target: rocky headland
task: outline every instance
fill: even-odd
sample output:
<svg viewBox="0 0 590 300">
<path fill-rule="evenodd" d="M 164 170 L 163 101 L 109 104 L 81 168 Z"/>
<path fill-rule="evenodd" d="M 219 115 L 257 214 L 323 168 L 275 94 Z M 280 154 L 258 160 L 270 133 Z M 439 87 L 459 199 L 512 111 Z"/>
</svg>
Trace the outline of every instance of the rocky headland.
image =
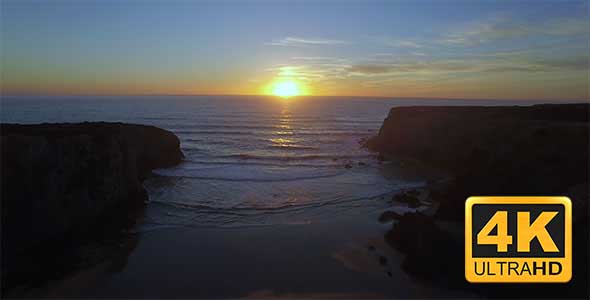
<svg viewBox="0 0 590 300">
<path fill-rule="evenodd" d="M 156 168 L 169 167 L 180 163 L 183 158 L 178 138 L 171 132 L 152 126 L 100 122 L 96 123 L 20 125 L 14 124 L 0 124 L 1 162 L 2 247 L 2 264 L 3 290 L 24 281 L 33 274 L 46 272 L 45 260 L 54 260 L 52 252 L 63 254 L 64 247 L 75 248 L 81 243 L 109 230 L 120 229 L 123 224 L 133 221 L 134 212 L 147 200 L 147 194 L 141 183 Z M 46 256 L 39 260 L 34 259 Z"/>
<path fill-rule="evenodd" d="M 555 104 L 545 105 L 498 107 L 393 107 L 382 125 L 378 135 L 368 140 L 366 145 L 385 159 L 417 161 L 446 171 L 452 177 L 450 181 L 428 187 L 421 192 L 440 207 L 434 216 L 427 216 L 419 212 L 400 215 L 394 212 L 384 212 L 380 220 L 395 220 L 396 224 L 385 236 L 385 240 L 393 247 L 407 255 L 402 267 L 410 274 L 422 279 L 437 282 L 443 285 L 471 289 L 490 297 L 588 297 L 587 285 L 588 243 L 589 158 L 588 153 L 590 104 Z M 446 231 L 444 224 L 452 224 L 463 229 L 464 215 L 464 203 L 467 198 L 476 195 L 506 195 L 517 196 L 546 195 L 569 196 L 573 202 L 574 224 L 574 268 L 572 281 L 567 284 L 512 286 L 508 285 L 468 285 L 464 278 L 462 265 L 464 253 L 462 235 Z M 410 204 L 415 202 L 411 193 L 405 193 L 393 200 Z"/>
</svg>

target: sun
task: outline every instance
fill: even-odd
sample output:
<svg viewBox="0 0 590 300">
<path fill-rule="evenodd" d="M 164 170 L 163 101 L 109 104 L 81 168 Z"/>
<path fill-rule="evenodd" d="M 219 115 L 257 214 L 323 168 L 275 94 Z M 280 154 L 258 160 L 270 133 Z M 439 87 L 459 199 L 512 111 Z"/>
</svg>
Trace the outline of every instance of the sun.
<svg viewBox="0 0 590 300">
<path fill-rule="evenodd" d="M 279 97 L 286 98 L 287 98 L 300 95 L 301 93 L 300 89 L 297 83 L 291 80 L 287 80 L 285 81 L 281 81 L 274 84 L 272 88 L 272 94 Z"/>
</svg>

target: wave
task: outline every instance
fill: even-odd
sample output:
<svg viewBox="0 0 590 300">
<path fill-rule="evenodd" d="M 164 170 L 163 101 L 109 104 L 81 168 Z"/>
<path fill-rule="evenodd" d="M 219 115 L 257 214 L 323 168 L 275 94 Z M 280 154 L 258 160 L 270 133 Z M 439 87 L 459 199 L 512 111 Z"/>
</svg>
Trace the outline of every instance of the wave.
<svg viewBox="0 0 590 300">
<path fill-rule="evenodd" d="M 265 147 L 268 149 L 290 150 L 317 150 L 320 148 L 316 147 L 310 146 L 288 145 L 272 145 Z"/>
<path fill-rule="evenodd" d="M 244 125 L 238 124 L 234 125 L 218 124 L 195 124 L 190 127 L 192 127 L 196 129 L 194 130 L 202 129 L 200 128 L 209 129 L 254 129 L 258 129 L 275 130 L 282 127 L 279 125 Z M 181 128 L 173 128 L 170 130 L 184 130 Z"/>
<path fill-rule="evenodd" d="M 227 181 L 234 182 L 282 182 L 302 180 L 326 178 L 338 176 L 341 172 L 329 174 L 291 176 L 287 175 L 283 175 L 283 177 L 279 177 L 275 175 L 267 176 L 262 175 L 258 177 L 258 178 L 248 174 L 246 176 L 234 175 L 226 174 L 228 175 L 218 175 L 220 176 L 201 174 L 203 175 L 195 174 L 191 174 L 191 172 L 175 171 L 167 174 L 161 172 L 155 173 L 159 176 L 164 177 L 185 178 L 205 180 Z"/>
<path fill-rule="evenodd" d="M 182 149 L 185 154 L 192 153 L 199 153 L 203 152 L 203 149 L 201 149 L 197 147 L 192 146 L 189 148 L 184 148 Z"/>
<path fill-rule="evenodd" d="M 371 131 L 342 131 L 338 130 L 330 131 L 310 131 L 304 132 L 296 130 L 269 131 L 267 132 L 259 131 L 229 130 L 195 130 L 186 129 L 182 130 L 173 130 L 174 134 L 185 135 L 209 135 L 230 136 L 234 135 L 243 136 L 354 136 L 369 135 Z"/>
<path fill-rule="evenodd" d="M 269 117 L 267 114 L 247 113 L 241 113 L 243 114 L 221 115 L 207 115 L 207 119 L 212 122 L 197 123 L 191 122 L 195 127 L 204 126 L 212 127 L 217 126 L 221 127 L 228 126 L 273 126 L 276 124 L 286 123 L 291 124 L 330 124 L 373 125 L 380 126 L 382 122 L 382 118 L 371 119 L 347 118 L 326 118 L 322 117 L 290 116 L 274 115 Z M 184 119 L 182 118 L 162 118 L 165 119 Z M 227 125 L 228 121 L 236 125 Z M 252 123 L 261 125 L 251 125 Z M 187 122 L 193 120 L 187 120 Z"/>
<path fill-rule="evenodd" d="M 162 116 L 160 117 L 143 117 L 144 120 L 183 120 L 186 118 L 182 117 L 170 117 Z"/>
<path fill-rule="evenodd" d="M 298 204 L 290 203 L 286 203 L 273 206 L 262 207 L 258 206 L 245 206 L 242 204 L 226 207 L 216 206 L 204 204 L 190 203 L 179 201 L 173 201 L 151 200 L 148 202 L 153 204 L 188 210 L 197 211 L 200 213 L 227 215 L 242 217 L 255 216 L 253 215 L 275 214 L 290 213 L 313 208 L 319 208 L 334 205 L 343 205 L 353 203 L 359 203 L 353 207 L 363 204 L 362 200 L 378 199 L 383 198 L 399 191 L 410 188 L 415 188 L 423 186 L 423 182 L 402 184 L 385 192 L 357 197 L 339 198 L 320 201 L 307 202 Z"/>
<path fill-rule="evenodd" d="M 190 138 L 185 138 L 180 140 L 182 141 L 180 142 L 189 142 L 198 143 L 205 142 L 209 143 L 210 142 L 205 140 L 207 139 Z"/>
<path fill-rule="evenodd" d="M 297 167 L 320 168 L 340 168 L 344 166 L 340 163 L 328 164 L 308 163 L 310 164 L 302 163 L 292 163 L 286 164 L 282 163 L 270 162 L 250 161 L 248 162 L 238 161 L 219 161 L 211 160 L 207 161 L 193 160 L 186 160 L 186 163 L 201 165 L 218 165 L 241 166 L 247 165 L 258 166 L 281 167 L 289 166 L 287 167 Z"/>
<path fill-rule="evenodd" d="M 331 154 L 314 154 L 306 155 L 286 156 L 264 155 L 259 155 L 243 153 L 241 154 L 233 154 L 229 155 L 213 156 L 219 158 L 231 159 L 250 160 L 256 160 L 279 161 L 297 161 L 320 160 L 334 160 L 332 161 L 343 160 L 366 159 L 376 156 L 372 154 L 349 155 Z"/>
<path fill-rule="evenodd" d="M 170 206 L 176 208 L 195 210 L 198 210 L 204 213 L 214 213 L 227 215 L 244 216 L 248 216 L 249 214 L 240 213 L 232 210 L 232 208 L 228 208 L 218 207 L 200 204 L 187 203 L 178 201 L 168 201 L 154 200 L 150 200 L 147 204 L 153 204 L 166 206 Z"/>
<path fill-rule="evenodd" d="M 148 203 L 155 203 L 161 205 L 166 205 L 178 207 L 182 208 L 186 208 L 210 212 L 217 212 L 222 214 L 241 215 L 241 216 L 250 215 L 246 212 L 254 212 L 261 213 L 266 212 L 279 211 L 296 207 L 301 208 L 309 206 L 311 204 L 285 204 L 276 206 L 268 207 L 243 207 L 238 206 L 226 207 L 220 207 L 209 205 L 204 204 L 200 204 L 188 203 L 180 201 L 170 201 L 152 200 Z"/>
<path fill-rule="evenodd" d="M 281 152 L 294 151 L 314 150 L 318 150 L 321 148 L 311 146 L 289 145 L 270 145 L 263 148 L 273 150 L 280 150 Z M 182 147 L 185 152 L 190 153 L 200 153 L 206 150 L 189 142 Z M 229 146 L 229 143 L 215 143 L 215 145 L 222 145 Z M 208 142 L 203 144 L 209 145 L 213 143 Z M 212 149 L 208 151 L 213 151 Z"/>
</svg>

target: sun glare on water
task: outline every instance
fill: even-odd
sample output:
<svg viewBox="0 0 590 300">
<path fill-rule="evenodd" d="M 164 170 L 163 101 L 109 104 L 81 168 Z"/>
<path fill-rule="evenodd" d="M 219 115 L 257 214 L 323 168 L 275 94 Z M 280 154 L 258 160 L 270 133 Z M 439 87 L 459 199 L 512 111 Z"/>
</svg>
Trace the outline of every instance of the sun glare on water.
<svg viewBox="0 0 590 300">
<path fill-rule="evenodd" d="M 273 86 L 272 90 L 272 94 L 279 97 L 283 98 L 287 98 L 300 95 L 301 94 L 300 89 L 297 84 L 296 82 L 292 81 L 288 80 L 290 81 L 284 81 L 278 82 Z"/>
</svg>

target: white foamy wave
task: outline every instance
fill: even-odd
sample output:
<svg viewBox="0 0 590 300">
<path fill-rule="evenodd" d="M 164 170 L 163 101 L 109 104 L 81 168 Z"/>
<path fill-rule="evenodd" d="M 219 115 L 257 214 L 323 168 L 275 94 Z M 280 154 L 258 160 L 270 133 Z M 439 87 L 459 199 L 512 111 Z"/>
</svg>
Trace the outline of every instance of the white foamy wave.
<svg viewBox="0 0 590 300">
<path fill-rule="evenodd" d="M 159 176 L 180 177 L 209 180 L 232 181 L 244 181 L 267 182 L 313 179 L 337 176 L 345 171 L 331 168 L 297 167 L 286 167 L 251 165 L 216 165 L 204 167 L 191 165 L 180 168 L 164 169 L 156 170 L 154 173 Z"/>
</svg>

